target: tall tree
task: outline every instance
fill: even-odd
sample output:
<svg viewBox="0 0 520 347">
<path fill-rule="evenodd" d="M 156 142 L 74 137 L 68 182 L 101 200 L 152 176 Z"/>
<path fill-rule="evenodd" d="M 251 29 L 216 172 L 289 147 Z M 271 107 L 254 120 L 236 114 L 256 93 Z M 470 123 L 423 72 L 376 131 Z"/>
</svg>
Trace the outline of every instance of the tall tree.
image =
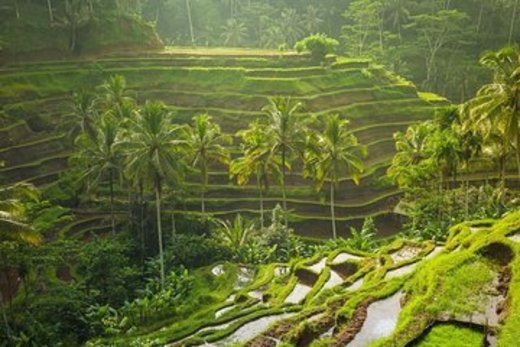
<svg viewBox="0 0 520 347">
<path fill-rule="evenodd" d="M 38 192 L 33 186 L 26 184 L 17 184 L 12 186 L 0 187 L 0 241 L 8 241 L 21 242 L 35 245 L 42 241 L 42 237 L 30 224 L 27 217 L 27 213 L 26 200 L 37 200 Z"/>
<path fill-rule="evenodd" d="M 136 182 L 140 181 L 152 187 L 155 194 L 157 232 L 160 266 L 160 274 L 161 284 L 164 289 L 165 276 L 164 269 L 163 239 L 161 217 L 161 196 L 163 184 L 167 177 L 178 175 L 179 158 L 183 142 L 180 138 L 180 127 L 171 123 L 172 115 L 161 102 L 147 102 L 138 115 L 132 122 L 132 131 L 130 136 L 121 146 L 125 150 L 127 174 Z"/>
<path fill-rule="evenodd" d="M 86 181 L 90 191 L 96 190 L 100 183 L 106 179 L 108 180 L 110 195 L 110 208 L 111 226 L 112 234 L 115 234 L 114 197 L 114 184 L 117 177 L 121 172 L 121 157 L 116 145 L 119 131 L 119 123 L 115 118 L 111 112 L 107 112 L 97 125 L 96 134 L 93 138 L 84 134 L 80 135 L 75 142 L 78 150 L 71 158 L 71 162 L 83 170 L 79 180 Z"/>
<path fill-rule="evenodd" d="M 98 96 L 97 101 L 104 110 L 113 110 L 114 114 L 120 118 L 125 118 L 125 116 L 130 116 L 126 113 L 131 113 L 134 106 L 134 100 L 129 96 L 130 92 L 127 88 L 126 79 L 120 75 L 114 75 L 105 80 L 98 88 Z"/>
<path fill-rule="evenodd" d="M 99 115 L 94 96 L 84 91 L 80 91 L 73 94 L 73 95 L 70 107 L 70 112 L 65 117 L 64 122 L 64 126 L 68 131 L 69 138 L 74 139 L 80 134 L 84 133 L 92 139 L 96 138 L 96 123 L 99 119 Z"/>
<path fill-rule="evenodd" d="M 231 141 L 230 137 L 223 134 L 218 124 L 214 123 L 208 114 L 202 114 L 193 118 L 193 126 L 188 128 L 186 134 L 186 140 L 190 153 L 192 166 L 198 168 L 200 172 L 202 181 L 201 198 L 201 211 L 205 215 L 205 194 L 208 181 L 208 165 L 212 162 L 216 162 L 225 164 L 229 164 L 229 151 L 226 147 Z"/>
<path fill-rule="evenodd" d="M 403 25 L 407 22 L 410 16 L 410 12 L 407 7 L 407 0 L 388 0 L 383 2 L 383 12 L 385 20 L 389 22 L 392 28 L 397 30 L 399 41 L 402 41 L 402 29 Z"/>
<path fill-rule="evenodd" d="M 513 37 L 515 32 L 515 25 L 517 20 L 517 16 L 519 4 L 520 0 L 514 0 L 512 7 L 510 25 L 509 29 L 508 44 L 512 45 L 513 41 Z"/>
<path fill-rule="evenodd" d="M 281 167 L 282 175 L 281 179 L 282 187 L 282 200 L 284 212 L 287 212 L 286 181 L 287 168 L 290 168 L 291 156 L 299 151 L 303 148 L 305 132 L 304 117 L 298 117 L 297 112 L 301 110 L 302 106 L 301 102 L 294 102 L 291 98 L 277 97 L 269 99 L 269 103 L 262 108 L 267 117 L 267 126 L 266 130 L 268 135 L 272 140 L 271 152 L 281 155 Z M 287 213 L 285 215 L 285 225 L 288 226 Z"/>
<path fill-rule="evenodd" d="M 247 37 L 247 32 L 248 30 L 246 26 L 242 21 L 237 18 L 230 18 L 222 28 L 222 36 L 224 40 L 224 44 L 235 47 L 242 45 L 244 41 Z"/>
<path fill-rule="evenodd" d="M 305 11 L 302 16 L 302 22 L 303 20 L 305 31 L 306 29 L 307 34 L 314 34 L 318 32 L 322 23 L 323 23 L 322 14 L 319 8 L 316 7 L 310 4 L 305 8 Z"/>
<path fill-rule="evenodd" d="M 72 53 L 77 51 L 77 38 L 79 30 L 83 27 L 90 21 L 92 14 L 87 3 L 82 0 L 65 0 L 65 11 L 63 17 L 57 18 L 59 25 L 66 27 L 69 31 L 69 49 Z"/>
<path fill-rule="evenodd" d="M 195 39 L 193 22 L 192 18 L 191 1 L 192 0 L 185 0 L 187 15 L 189 27 L 191 42 L 192 45 L 195 45 Z"/>
<path fill-rule="evenodd" d="M 469 25 L 468 27 L 469 18 L 466 14 L 457 10 L 442 10 L 433 14 L 422 14 L 411 17 L 412 21 L 407 27 L 413 28 L 420 39 L 421 44 L 413 49 L 419 48 L 421 50 L 425 60 L 426 76 L 423 85 L 431 89 L 434 85 L 434 80 L 437 74 L 437 60 L 442 50 L 451 44 L 458 44 L 465 36 L 469 35 Z"/>
<path fill-rule="evenodd" d="M 327 180 L 330 185 L 330 203 L 333 239 L 337 238 L 335 207 L 335 191 L 341 178 L 349 175 L 355 183 L 358 184 L 363 170 L 362 158 L 366 153 L 366 149 L 358 143 L 357 139 L 348 129 L 349 121 L 341 119 L 338 114 L 326 116 L 325 125 L 323 132 L 317 132 L 314 136 L 315 140 L 311 141 L 306 154 L 306 174 L 313 177 L 316 180 L 319 191 Z"/>
<path fill-rule="evenodd" d="M 494 75 L 492 83 L 483 86 L 478 92 L 476 97 L 469 101 L 463 106 L 462 111 L 467 115 L 466 126 L 485 134 L 486 139 L 489 135 L 498 133 L 501 134 L 503 145 L 515 154 L 517 163 L 519 178 L 520 176 L 520 48 L 507 47 L 497 52 L 492 52 L 485 55 L 481 58 L 481 63 L 493 71 Z"/>
<path fill-rule="evenodd" d="M 47 0 L 47 5 L 49 16 L 49 20 L 51 24 L 54 20 L 54 13 L 53 9 L 52 2 L 51 0 Z"/>
<path fill-rule="evenodd" d="M 285 41 L 291 48 L 303 35 L 303 31 L 301 17 L 295 9 L 290 8 L 286 8 L 281 11 L 280 16 L 280 24 L 281 30 L 285 37 Z"/>
<path fill-rule="evenodd" d="M 238 185 L 243 185 L 247 184 L 252 176 L 255 176 L 259 194 L 260 212 L 261 229 L 264 229 L 265 218 L 264 217 L 264 196 L 269 190 L 270 181 L 274 178 L 280 176 L 280 154 L 271 152 L 271 139 L 263 124 L 257 122 L 250 124 L 248 129 L 240 131 L 237 135 L 242 138 L 241 149 L 243 155 L 232 162 L 230 168 L 230 172 L 231 176 L 236 177 Z"/>
</svg>

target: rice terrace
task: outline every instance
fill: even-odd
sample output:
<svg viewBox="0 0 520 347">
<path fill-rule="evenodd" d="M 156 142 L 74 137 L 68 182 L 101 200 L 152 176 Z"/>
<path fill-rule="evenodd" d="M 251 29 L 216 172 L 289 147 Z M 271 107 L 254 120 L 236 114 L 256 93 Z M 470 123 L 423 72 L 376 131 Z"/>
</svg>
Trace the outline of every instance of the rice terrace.
<svg viewBox="0 0 520 347">
<path fill-rule="evenodd" d="M 134 346 L 228 346 L 273 347 L 277 346 L 422 347 L 519 346 L 520 332 L 520 0 L 441 0 L 247 0 L 0 0 L 0 346 Z"/>
</svg>

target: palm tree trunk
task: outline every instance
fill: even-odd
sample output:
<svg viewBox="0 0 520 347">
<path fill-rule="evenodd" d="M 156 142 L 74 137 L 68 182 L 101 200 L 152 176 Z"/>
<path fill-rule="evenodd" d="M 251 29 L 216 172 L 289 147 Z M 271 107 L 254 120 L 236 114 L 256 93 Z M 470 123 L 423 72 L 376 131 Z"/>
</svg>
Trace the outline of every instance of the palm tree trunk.
<svg viewBox="0 0 520 347">
<path fill-rule="evenodd" d="M 71 28 L 70 47 L 70 51 L 73 52 L 75 51 L 76 45 L 76 38 L 77 32 L 76 25 L 74 22 L 72 25 L 71 23 Z"/>
<path fill-rule="evenodd" d="M 205 195 L 206 187 L 208 179 L 207 168 L 206 169 L 205 159 L 203 159 L 204 162 L 202 168 L 202 178 L 203 182 L 202 182 L 201 201 L 201 211 L 204 216 L 206 214 L 205 203 Z"/>
<path fill-rule="evenodd" d="M 173 208 L 171 216 L 172 230 L 172 244 L 173 244 L 177 233 L 176 228 L 175 210 L 175 205 L 174 203 L 172 208 Z"/>
<path fill-rule="evenodd" d="M 144 274 L 145 264 L 145 245 L 144 224 L 144 200 L 143 185 L 142 181 L 140 182 L 139 183 L 139 194 L 140 216 L 140 232 L 141 254 L 141 263 L 143 272 Z"/>
<path fill-rule="evenodd" d="M 465 193 L 465 219 L 467 220 L 469 217 L 469 190 L 470 188 L 469 177 L 464 181 L 466 181 L 465 188 L 466 186 Z"/>
<path fill-rule="evenodd" d="M 439 193 L 441 201 L 441 204 L 439 205 L 438 212 L 438 217 L 439 221 L 442 220 L 442 211 L 444 199 L 443 190 L 443 174 L 442 170 L 440 170 L 439 177 Z"/>
<path fill-rule="evenodd" d="M 260 210 L 260 220 L 261 228 L 263 231 L 264 227 L 264 207 L 263 194 L 263 190 L 261 185 L 260 182 L 258 186 L 259 188 L 259 192 Z"/>
<path fill-rule="evenodd" d="M 51 0 L 47 0 L 47 4 L 49 15 L 49 19 L 52 24 L 53 20 L 54 22 L 53 11 Z"/>
<path fill-rule="evenodd" d="M 0 308 L 2 312 L 2 317 L 4 322 L 5 328 L 5 333 L 8 341 L 9 339 L 10 341 L 10 330 L 9 321 L 8 321 L 6 312 L 5 307 L 3 301 L 3 297 L 1 291 L 0 292 Z"/>
<path fill-rule="evenodd" d="M 20 17 L 20 13 L 18 4 L 18 0 L 14 0 L 14 4 L 16 16 L 17 19 L 21 18 Z"/>
<path fill-rule="evenodd" d="M 484 3 L 488 0 L 481 0 L 481 4 L 478 18 L 477 25 L 476 33 L 479 34 L 480 32 L 481 27 L 482 23 L 484 8 Z"/>
<path fill-rule="evenodd" d="M 162 232 L 161 217 L 161 206 L 160 187 L 160 183 L 157 178 L 155 185 L 156 205 L 156 218 L 158 237 L 159 254 L 160 260 L 160 274 L 161 288 L 164 289 L 165 283 L 164 259 L 163 248 Z"/>
<path fill-rule="evenodd" d="M 518 175 L 519 180 L 520 178 L 520 133 L 517 133 L 516 156 L 517 165 Z"/>
<path fill-rule="evenodd" d="M 286 149 L 284 145 L 282 148 L 282 201 L 284 212 L 284 220 L 285 226 L 287 229 L 288 225 L 287 209 L 286 192 L 285 182 L 286 178 Z"/>
<path fill-rule="evenodd" d="M 190 0 L 186 0 L 186 4 L 187 12 L 188 19 L 190 32 L 191 40 L 192 45 L 195 45 L 194 29 L 193 28 L 192 18 L 191 9 Z"/>
<path fill-rule="evenodd" d="M 113 174 L 112 170 L 110 170 L 109 175 L 109 179 L 110 199 L 110 207 L 111 225 L 112 235 L 115 235 L 115 227 L 114 208 L 114 198 L 113 179 Z"/>
<path fill-rule="evenodd" d="M 512 44 L 513 37 L 514 33 L 516 18 L 518 8 L 519 0 L 515 0 L 511 18 L 510 27 L 509 33 L 508 44 Z"/>
<path fill-rule="evenodd" d="M 330 199 L 331 213 L 332 227 L 333 239 L 337 239 L 336 223 L 335 218 L 335 208 L 334 204 L 335 198 L 335 179 L 330 182 Z"/>
</svg>

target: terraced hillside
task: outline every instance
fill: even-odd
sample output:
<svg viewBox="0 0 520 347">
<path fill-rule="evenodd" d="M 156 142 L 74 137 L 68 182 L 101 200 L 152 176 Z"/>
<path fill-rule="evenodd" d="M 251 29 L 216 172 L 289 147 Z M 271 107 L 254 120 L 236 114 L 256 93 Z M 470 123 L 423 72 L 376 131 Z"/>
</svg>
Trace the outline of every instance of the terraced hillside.
<svg viewBox="0 0 520 347">
<path fill-rule="evenodd" d="M 520 212 L 515 212 L 499 221 L 486 220 L 461 224 L 451 229 L 448 241 L 444 244 L 406 240 L 398 240 L 373 253 L 354 252 L 349 249 L 337 249 L 331 252 L 325 251 L 311 259 L 296 260 L 288 264 L 271 264 L 253 268 L 230 263 L 221 263 L 195 271 L 195 286 L 190 302 L 197 302 L 199 307 L 195 312 L 184 312 L 181 306 L 177 313 L 182 319 L 172 318 L 162 326 L 105 340 L 97 345 L 125 346 L 131 341 L 156 346 L 358 346 L 516 346 L 520 333 Z"/>
<path fill-rule="evenodd" d="M 394 152 L 392 133 L 404 129 L 413 122 L 431 118 L 435 108 L 446 103 L 443 99 L 418 93 L 412 84 L 367 61 L 342 59 L 326 67 L 314 64 L 306 56 L 237 52 L 214 52 L 199 54 L 194 50 L 150 54 L 145 56 L 106 57 L 91 61 L 66 61 L 4 66 L 0 68 L 0 99 L 1 103 L 0 158 L 6 165 L 0 169 L 0 180 L 3 184 L 24 181 L 40 185 L 49 185 L 66 169 L 70 152 L 61 127 L 62 116 L 69 111 L 71 91 L 92 88 L 111 75 L 119 74 L 125 77 L 134 96 L 141 102 L 147 99 L 159 99 L 168 104 L 176 113 L 178 122 L 188 122 L 194 114 L 209 112 L 226 132 L 231 134 L 248 125 L 252 120 L 263 116 L 261 109 L 269 96 L 287 95 L 303 102 L 305 107 L 302 117 L 336 112 L 351 120 L 352 131 L 368 149 L 365 174 L 360 185 L 356 186 L 346 177 L 342 180 L 337 197 L 337 211 L 340 233 L 346 234 L 351 225 L 358 226 L 366 216 L 375 216 L 382 236 L 395 231 L 400 220 L 392 214 L 400 194 L 395 188 L 378 179 L 384 174 Z M 288 180 L 289 207 L 293 210 L 292 224 L 299 234 L 326 238 L 329 234 L 329 209 L 326 196 L 316 193 L 310 182 L 302 177 L 297 164 Z M 221 217 L 228 217 L 238 212 L 249 215 L 258 214 L 254 181 L 250 186 L 240 187 L 229 181 L 227 169 L 215 165 L 210 175 L 207 210 Z M 193 196 L 189 196 L 181 210 L 196 214 L 200 206 L 197 177 L 192 177 Z M 267 197 L 267 207 L 272 208 L 281 199 L 275 185 Z M 98 229 L 104 223 L 94 223 Z M 92 215 L 83 221 L 92 220 Z"/>
</svg>

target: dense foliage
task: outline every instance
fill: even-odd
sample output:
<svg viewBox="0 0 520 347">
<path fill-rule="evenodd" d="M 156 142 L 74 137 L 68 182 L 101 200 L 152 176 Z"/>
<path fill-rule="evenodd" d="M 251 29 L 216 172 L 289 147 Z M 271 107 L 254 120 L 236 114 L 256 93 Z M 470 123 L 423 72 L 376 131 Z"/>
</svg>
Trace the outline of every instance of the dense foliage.
<svg viewBox="0 0 520 347">
<path fill-rule="evenodd" d="M 222 130 L 221 110 L 200 105 L 194 118 L 163 102 L 143 99 L 144 90 L 131 91 L 124 76 L 107 74 L 100 65 L 82 75 L 85 81 L 105 79 L 95 89 L 68 91 L 69 84 L 51 87 L 69 99 L 69 108 L 55 111 L 65 114 L 60 128 L 69 168 L 53 184 L 37 188 L 24 182 L 0 187 L 0 346 L 74 346 L 88 343 L 92 346 L 125 334 L 138 334 L 174 324 L 191 324 L 187 317 L 208 315 L 200 307 L 220 305 L 234 289 L 236 273 L 259 268 L 261 287 L 274 284 L 264 301 L 275 300 L 298 282 L 272 281 L 275 265 L 306 273 L 304 261 L 345 250 L 362 256 L 383 247 L 362 272 L 375 267 L 369 283 L 376 283 L 396 249 L 407 242 L 436 247 L 433 241 L 459 243 L 457 232 L 466 237 L 473 232 L 469 226 L 449 227 L 465 221 L 504 218 L 520 208 L 517 186 L 520 173 L 520 49 L 518 45 L 520 0 L 427 1 L 423 0 L 311 0 L 307 2 L 263 0 L 150 0 L 146 1 L 46 0 L 10 0 L 0 6 L 0 61 L 78 55 L 114 48 L 159 48 L 155 29 L 167 45 L 217 46 L 264 48 L 281 64 L 277 54 L 289 50 L 301 66 L 290 69 L 314 82 L 314 71 L 335 72 L 326 76 L 350 83 L 340 86 L 354 92 L 346 105 L 359 104 L 372 117 L 371 103 L 379 94 L 389 107 L 395 92 L 405 101 L 417 95 L 414 85 L 359 58 L 371 58 L 429 90 L 460 100 L 458 107 L 430 93 L 422 93 L 420 102 L 437 109 L 435 118 L 418 123 L 394 134 L 396 152 L 384 177 L 370 185 L 386 187 L 405 223 L 397 241 L 379 239 L 374 214 L 362 210 L 367 205 L 351 206 L 343 202 L 341 208 L 359 208 L 363 225 L 351 227 L 348 240 L 338 237 L 337 200 L 341 182 L 356 185 L 365 177 L 387 169 L 389 158 L 373 167 L 363 167 L 368 147 L 351 129 L 351 121 L 363 125 L 364 114 L 310 112 L 302 101 L 312 98 L 278 91 L 251 96 L 261 103 L 253 112 L 255 120 L 230 135 Z M 289 184 L 294 179 L 321 193 L 332 238 L 324 242 L 299 237 L 290 224 L 299 217 L 290 209 Z M 447 261 L 439 271 L 449 269 L 456 280 L 443 282 L 449 296 L 460 297 L 491 280 L 491 270 L 481 257 L 475 262 L 470 251 L 449 257 L 466 261 L 457 269 Z M 242 199 L 256 206 L 216 215 L 207 207 L 210 177 L 217 166 L 229 187 L 248 185 L 259 199 Z M 9 117 L 29 117 L 23 102 L 26 95 L 47 98 L 25 80 L 25 71 L 19 82 L 2 90 L 1 98 L 13 98 Z M 284 75 L 281 68 L 251 68 L 249 83 L 269 80 L 269 73 Z M 219 58 L 214 79 L 223 85 L 237 73 L 217 75 L 235 62 Z M 323 107 L 343 94 L 317 83 Z M 225 91 L 237 104 L 249 97 L 240 80 L 236 85 L 241 94 Z M 94 225 L 86 234 L 76 233 L 78 215 Z M 102 211 L 110 225 L 99 229 L 91 215 Z M 373 77 L 374 85 L 358 87 L 356 76 Z M 445 297 L 432 302 L 431 310 L 439 311 L 449 304 Z M 249 306 L 250 294 L 240 293 L 232 302 Z M 172 86 L 159 77 L 171 71 L 157 67 L 157 85 Z M 198 203 L 196 213 L 180 213 L 189 201 Z M 266 195 L 277 184 L 280 193 L 270 197 L 271 207 L 265 208 Z M 346 306 L 336 315 L 342 321 L 355 309 Z M 414 293 L 431 282 L 418 276 Z M 385 283 L 382 298 L 401 280 Z M 120 66 L 125 60 L 112 59 L 118 70 L 138 70 Z M 253 66 L 264 58 L 240 58 Z M 395 91 L 376 85 L 388 79 Z M 327 278 L 310 274 L 323 287 Z M 506 237 L 498 222 L 496 235 Z M 189 67 L 188 74 L 197 74 L 200 68 Z M 8 117 L 0 114 L 1 127 Z M 283 77 L 288 86 L 294 78 Z M 351 216 L 340 216 L 350 224 Z"/>
</svg>

